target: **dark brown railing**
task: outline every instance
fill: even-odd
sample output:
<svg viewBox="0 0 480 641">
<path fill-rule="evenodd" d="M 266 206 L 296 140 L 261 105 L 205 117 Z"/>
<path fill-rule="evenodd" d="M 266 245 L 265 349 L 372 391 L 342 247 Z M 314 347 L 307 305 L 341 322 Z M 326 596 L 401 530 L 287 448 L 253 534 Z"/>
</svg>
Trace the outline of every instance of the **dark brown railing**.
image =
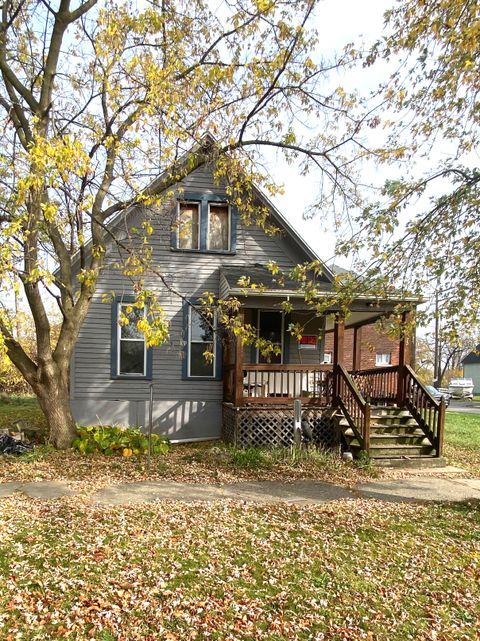
<svg viewBox="0 0 480 641">
<path fill-rule="evenodd" d="M 441 456 L 443 448 L 443 442 L 445 419 L 445 412 L 446 408 L 444 402 L 439 402 L 432 397 L 421 382 L 418 379 L 414 371 L 409 366 L 405 366 L 402 378 L 401 388 L 401 394 L 404 400 L 405 405 L 418 423 L 435 448 L 437 457 Z"/>
<path fill-rule="evenodd" d="M 339 406 L 342 410 L 345 417 L 358 440 L 362 449 L 369 453 L 370 445 L 370 418 L 371 410 L 370 403 L 365 400 L 362 395 L 355 382 L 342 365 L 337 365 L 334 372 L 335 377 L 334 398 L 334 404 Z"/>
<path fill-rule="evenodd" d="M 366 399 L 373 403 L 391 402 L 397 400 L 398 378 L 399 366 L 389 366 L 387 367 L 364 370 L 351 373 L 351 377 L 355 382 L 362 396 Z"/>
<path fill-rule="evenodd" d="M 266 364 L 243 364 L 242 372 L 243 376 L 240 382 L 243 403 L 281 404 L 293 399 L 301 399 L 304 404 L 331 405 L 333 388 L 332 379 L 332 365 L 294 365 Z M 237 390 L 239 383 L 237 379 Z"/>
</svg>

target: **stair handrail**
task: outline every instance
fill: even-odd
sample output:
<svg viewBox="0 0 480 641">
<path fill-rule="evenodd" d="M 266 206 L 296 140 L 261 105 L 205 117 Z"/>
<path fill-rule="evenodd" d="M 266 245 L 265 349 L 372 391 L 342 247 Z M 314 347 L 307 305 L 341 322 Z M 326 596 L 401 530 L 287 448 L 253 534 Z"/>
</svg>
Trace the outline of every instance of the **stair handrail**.
<svg viewBox="0 0 480 641">
<path fill-rule="evenodd" d="M 369 402 L 364 399 L 355 382 L 344 367 L 339 363 L 335 369 L 335 400 L 343 411 L 345 417 L 360 443 L 361 448 L 368 453 L 370 449 L 370 421 L 371 407 Z"/>
<path fill-rule="evenodd" d="M 403 396 L 407 407 L 425 434 L 431 441 L 435 448 L 437 457 L 442 456 L 445 424 L 445 419 L 446 407 L 444 399 L 439 402 L 429 393 L 424 384 L 420 381 L 415 372 L 409 365 L 404 365 L 403 387 Z"/>
</svg>

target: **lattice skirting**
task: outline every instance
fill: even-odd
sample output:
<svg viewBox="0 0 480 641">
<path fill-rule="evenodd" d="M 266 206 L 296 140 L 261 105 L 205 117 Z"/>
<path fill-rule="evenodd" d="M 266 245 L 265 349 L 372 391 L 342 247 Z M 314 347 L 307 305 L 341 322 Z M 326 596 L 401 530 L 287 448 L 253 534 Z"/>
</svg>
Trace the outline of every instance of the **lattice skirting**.
<svg viewBox="0 0 480 641">
<path fill-rule="evenodd" d="M 226 402 L 223 406 L 223 439 L 228 443 L 241 447 L 255 446 L 259 447 L 278 446 L 288 446 L 294 444 L 294 419 L 292 406 L 274 406 L 236 407 Z M 319 408 L 305 407 L 302 411 L 302 422 L 305 433 L 311 434 L 311 442 L 329 449 L 338 448 L 340 436 L 333 417 L 334 413 L 331 408 Z"/>
</svg>

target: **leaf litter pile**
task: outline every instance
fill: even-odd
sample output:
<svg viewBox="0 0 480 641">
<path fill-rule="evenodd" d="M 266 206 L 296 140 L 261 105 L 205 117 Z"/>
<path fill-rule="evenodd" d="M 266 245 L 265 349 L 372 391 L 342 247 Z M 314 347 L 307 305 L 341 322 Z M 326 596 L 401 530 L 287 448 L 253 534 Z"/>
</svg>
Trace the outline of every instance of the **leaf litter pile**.
<svg viewBox="0 0 480 641">
<path fill-rule="evenodd" d="M 0 636 L 1 640 L 94 639 L 100 641 L 262 640 L 349 641 L 403 641 L 407 640 L 458 641 L 477 639 L 480 626 L 480 517 L 478 505 L 426 506 L 382 503 L 368 500 L 338 501 L 322 506 L 277 505 L 255 506 L 243 503 L 187 504 L 164 501 L 141 506 L 102 509 L 71 498 L 41 503 L 18 495 L 0 502 Z"/>
</svg>

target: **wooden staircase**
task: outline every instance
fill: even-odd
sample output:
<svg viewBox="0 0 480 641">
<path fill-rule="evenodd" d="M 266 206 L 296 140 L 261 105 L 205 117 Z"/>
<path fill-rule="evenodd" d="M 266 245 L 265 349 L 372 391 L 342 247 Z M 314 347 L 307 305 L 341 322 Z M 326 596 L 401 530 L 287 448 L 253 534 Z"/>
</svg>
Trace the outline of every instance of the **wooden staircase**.
<svg viewBox="0 0 480 641">
<path fill-rule="evenodd" d="M 370 458 L 387 461 L 397 459 L 432 459 L 441 457 L 442 451 L 445 416 L 445 404 L 434 399 L 418 379 L 414 371 L 408 366 L 392 368 L 386 373 L 375 370 L 366 370 L 349 374 L 342 365 L 337 365 L 334 371 L 334 389 L 333 404 L 337 409 L 337 424 L 343 436 L 344 444 L 357 458 L 363 450 Z M 371 404 L 370 399 L 375 399 L 376 405 Z"/>
<path fill-rule="evenodd" d="M 434 445 L 408 410 L 395 407 L 373 406 L 371 410 L 370 419 L 370 439 L 369 454 L 372 459 L 414 459 L 436 456 L 436 450 Z M 338 417 L 338 424 L 343 434 L 346 445 L 356 458 L 364 447 L 342 413 Z"/>
</svg>

